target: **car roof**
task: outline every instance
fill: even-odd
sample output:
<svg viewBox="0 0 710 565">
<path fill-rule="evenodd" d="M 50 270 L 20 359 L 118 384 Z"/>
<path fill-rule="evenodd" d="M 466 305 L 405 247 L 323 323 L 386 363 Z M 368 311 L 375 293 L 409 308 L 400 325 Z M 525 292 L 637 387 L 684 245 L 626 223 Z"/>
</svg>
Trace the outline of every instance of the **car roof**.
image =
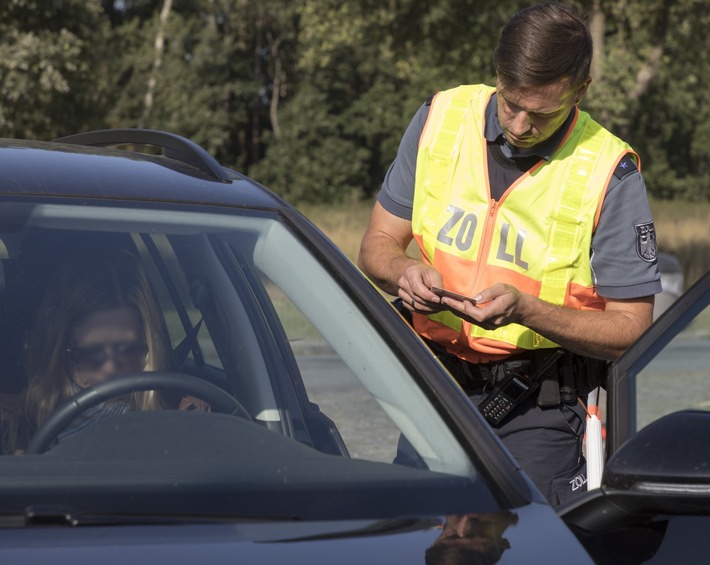
<svg viewBox="0 0 710 565">
<path fill-rule="evenodd" d="M 256 182 L 222 166 L 195 144 L 178 136 L 145 130 L 133 130 L 138 133 L 152 133 L 155 139 L 168 141 L 160 148 L 169 156 L 148 154 L 129 150 L 84 145 L 80 135 L 76 141 L 71 137 L 49 142 L 6 139 L 0 139 L 0 168 L 3 172 L 0 195 L 38 195 L 46 197 L 83 197 L 146 201 L 173 202 L 286 210 L 290 207 L 276 195 Z M 156 145 L 149 141 L 142 144 L 140 135 L 132 138 L 130 134 L 126 139 L 136 139 L 138 145 Z M 181 148 L 184 143 L 185 152 L 170 151 L 170 146 Z M 199 155 L 189 153 L 195 148 L 203 153 Z"/>
</svg>

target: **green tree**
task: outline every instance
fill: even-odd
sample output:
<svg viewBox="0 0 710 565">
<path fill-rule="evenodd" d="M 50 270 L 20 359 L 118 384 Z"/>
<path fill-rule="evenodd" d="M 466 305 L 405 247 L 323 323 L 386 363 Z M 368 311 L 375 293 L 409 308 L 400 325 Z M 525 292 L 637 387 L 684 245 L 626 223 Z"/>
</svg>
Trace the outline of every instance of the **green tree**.
<svg viewBox="0 0 710 565">
<path fill-rule="evenodd" d="M 632 1 L 592 0 L 585 7 L 591 14 L 596 45 L 594 81 L 584 105 L 601 122 L 630 143 L 640 153 L 645 177 L 650 194 L 659 198 L 708 199 L 710 195 L 710 125 L 710 111 L 705 103 L 705 94 L 710 68 L 708 50 L 710 39 L 705 31 L 710 21 L 707 0 L 678 0 Z"/>
<path fill-rule="evenodd" d="M 416 109 L 434 92 L 460 83 L 490 81 L 492 77 L 491 57 L 499 29 L 521 2 L 499 1 L 446 0 L 436 3 L 419 0 L 362 1 L 344 3 L 334 0 L 305 0 L 299 6 L 298 47 L 298 89 L 283 107 L 281 139 L 270 141 L 266 157 L 252 173 L 292 200 L 339 202 L 360 197 L 368 197 L 378 190 L 385 172 L 396 152 L 400 138 Z"/>
<path fill-rule="evenodd" d="M 120 24 L 114 32 L 123 54 L 116 90 L 120 92 L 110 117 L 112 124 L 139 126 L 169 130 L 191 138 L 223 161 L 245 171 L 263 156 L 263 130 L 274 131 L 280 92 L 288 88 L 287 75 L 292 50 L 293 24 L 288 18 L 293 12 L 286 0 L 251 1 L 245 0 L 203 0 L 196 2 L 172 2 L 167 10 L 165 0 L 152 3 L 152 11 L 146 14 L 143 2 L 133 11 L 124 13 Z M 277 83 L 275 96 L 270 90 Z M 145 107 L 150 98 L 150 108 Z"/>
<path fill-rule="evenodd" d="M 387 123 L 392 115 L 391 110 L 383 107 L 401 82 L 398 78 L 393 63 L 388 27 L 394 18 L 392 7 L 380 2 L 357 2 L 343 3 L 332 0 L 307 1 L 298 6 L 298 62 L 293 81 L 297 88 L 284 106 L 280 118 L 280 135 L 269 137 L 269 150 L 265 159 L 252 171 L 253 175 L 294 201 L 339 201 L 360 197 L 375 171 L 379 173 L 383 165 L 380 158 L 382 138 L 391 135 Z M 373 91 L 380 92 L 376 104 L 369 106 L 367 94 Z"/>
<path fill-rule="evenodd" d="M 106 55 L 102 47 L 108 24 L 99 3 L 80 0 L 67 0 L 63 2 L 45 2 L 41 0 L 9 0 L 0 12 L 0 83 L 2 90 L 0 97 L 0 132 L 6 137 L 47 139 L 97 126 L 106 107 L 105 91 L 96 87 L 101 73 L 101 62 Z"/>
<path fill-rule="evenodd" d="M 145 127 L 173 131 L 195 140 L 226 163 L 264 182 L 295 202 L 334 202 L 372 196 L 379 188 L 403 132 L 418 106 L 434 92 L 463 83 L 493 83 L 492 54 L 501 28 L 512 14 L 536 1 L 510 0 L 350 0 L 89 0 L 8 0 L 0 14 L 0 128 L 6 137 L 48 138 L 96 127 Z M 567 0 L 588 17 L 595 40 L 594 80 L 582 108 L 639 150 L 649 191 L 658 198 L 710 199 L 710 122 L 705 98 L 710 74 L 707 0 Z"/>
</svg>

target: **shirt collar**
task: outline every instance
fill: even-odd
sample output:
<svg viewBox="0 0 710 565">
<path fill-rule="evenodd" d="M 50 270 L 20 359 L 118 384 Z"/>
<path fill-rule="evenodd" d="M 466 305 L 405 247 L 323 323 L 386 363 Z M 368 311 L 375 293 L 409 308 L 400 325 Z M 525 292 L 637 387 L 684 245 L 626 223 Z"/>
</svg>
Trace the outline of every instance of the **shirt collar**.
<svg viewBox="0 0 710 565">
<path fill-rule="evenodd" d="M 549 161 L 552 155 L 560 145 L 570 126 L 574 118 L 576 108 L 572 108 L 569 115 L 563 124 L 549 139 L 538 145 L 529 149 L 523 150 L 519 150 L 512 146 L 505 140 L 503 131 L 498 118 L 497 101 L 497 96 L 495 92 L 489 100 L 485 112 L 485 127 L 484 136 L 489 143 L 500 143 L 502 152 L 505 156 L 512 159 L 529 157 L 534 155 Z"/>
</svg>

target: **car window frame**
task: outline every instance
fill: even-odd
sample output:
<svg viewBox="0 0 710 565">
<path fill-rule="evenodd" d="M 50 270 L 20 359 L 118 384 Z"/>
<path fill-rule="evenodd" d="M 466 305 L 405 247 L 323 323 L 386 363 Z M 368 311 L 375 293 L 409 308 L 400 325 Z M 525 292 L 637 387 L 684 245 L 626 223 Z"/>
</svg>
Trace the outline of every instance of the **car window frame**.
<svg viewBox="0 0 710 565">
<path fill-rule="evenodd" d="M 606 451 L 606 459 L 612 455 L 630 438 L 637 432 L 637 376 L 676 336 L 688 326 L 690 322 L 710 304 L 710 272 L 707 272 L 671 305 L 621 357 L 610 366 L 607 382 Z"/>
</svg>

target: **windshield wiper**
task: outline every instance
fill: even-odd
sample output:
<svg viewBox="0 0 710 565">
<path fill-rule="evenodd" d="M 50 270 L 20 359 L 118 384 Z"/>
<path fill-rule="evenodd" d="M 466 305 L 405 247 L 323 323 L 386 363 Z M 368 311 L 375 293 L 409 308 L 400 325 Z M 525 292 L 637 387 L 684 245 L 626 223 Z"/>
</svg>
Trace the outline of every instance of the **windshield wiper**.
<svg viewBox="0 0 710 565">
<path fill-rule="evenodd" d="M 78 525 L 77 511 L 69 506 L 57 505 L 34 505 L 27 507 L 23 513 L 15 514 L 0 515 L 0 528 L 35 526 L 74 526 Z"/>
</svg>

